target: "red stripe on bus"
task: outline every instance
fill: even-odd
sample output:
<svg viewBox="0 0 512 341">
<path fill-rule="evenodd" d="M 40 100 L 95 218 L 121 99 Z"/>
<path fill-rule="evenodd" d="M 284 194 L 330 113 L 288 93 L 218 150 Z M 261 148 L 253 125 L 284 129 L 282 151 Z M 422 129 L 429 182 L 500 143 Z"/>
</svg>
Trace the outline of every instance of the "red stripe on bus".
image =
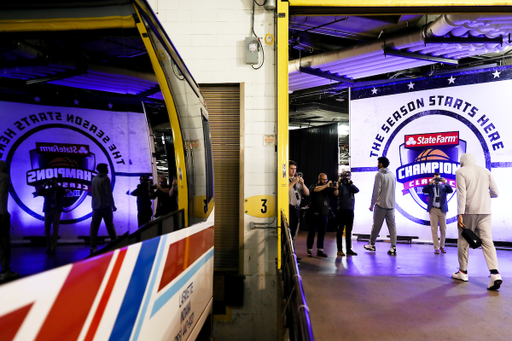
<svg viewBox="0 0 512 341">
<path fill-rule="evenodd" d="M 20 327 L 26 316 L 32 307 L 33 303 L 24 306 L 5 315 L 0 317 L 0 341 L 12 341 L 16 335 Z"/>
<path fill-rule="evenodd" d="M 107 254 L 91 260 L 82 261 L 74 264 L 51 309 L 35 340 L 37 341 L 52 341 L 56 340 L 63 341 L 74 341 L 78 339 L 79 335 L 103 280 L 113 255 Z"/>
<path fill-rule="evenodd" d="M 184 239 L 178 241 L 170 245 L 158 290 L 159 291 L 169 284 L 173 280 L 177 277 L 206 252 L 214 245 L 214 228 L 210 227 Z M 186 240 L 189 239 L 188 255 L 185 255 L 186 249 Z M 187 259 L 187 264 L 185 264 L 185 259 Z"/>
<path fill-rule="evenodd" d="M 91 323 L 87 334 L 83 341 L 91 341 L 94 337 L 105 310 L 121 268 L 124 259 L 127 252 L 127 248 L 125 248 L 120 250 L 109 279 L 97 308 L 96 312 Z"/>
</svg>

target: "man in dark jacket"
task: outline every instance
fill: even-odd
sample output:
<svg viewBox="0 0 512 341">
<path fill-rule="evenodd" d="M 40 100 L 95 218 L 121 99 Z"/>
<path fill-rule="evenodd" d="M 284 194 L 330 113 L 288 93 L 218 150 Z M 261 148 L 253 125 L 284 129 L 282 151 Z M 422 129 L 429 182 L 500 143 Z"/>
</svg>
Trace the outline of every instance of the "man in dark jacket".
<svg viewBox="0 0 512 341">
<path fill-rule="evenodd" d="M 153 213 L 151 199 L 153 195 L 153 191 L 151 188 L 151 183 L 148 176 L 140 176 L 140 183 L 135 190 L 128 194 L 137 197 L 137 212 L 138 226 L 139 228 L 147 223 L 151 220 Z"/>
<path fill-rule="evenodd" d="M 44 214 L 44 223 L 47 246 L 46 254 L 53 255 L 56 253 L 56 247 L 59 229 L 60 220 L 63 209 L 63 197 L 66 193 L 66 190 L 59 185 L 56 178 L 53 178 L 46 182 L 43 186 L 37 193 L 38 196 L 44 196 L 44 202 L 43 210 Z M 52 231 L 52 224 L 53 226 L 53 234 Z"/>
<path fill-rule="evenodd" d="M 352 232 L 354 217 L 354 211 L 355 199 L 354 194 L 359 192 L 359 190 L 353 183 L 351 179 L 351 171 L 345 171 L 340 175 L 338 187 L 338 200 L 337 213 L 338 227 L 336 239 L 338 251 L 337 256 L 345 256 L 342 243 L 343 239 L 343 232 L 345 228 L 346 252 L 347 255 L 357 255 L 357 253 L 352 250 Z"/>
<path fill-rule="evenodd" d="M 325 173 L 321 173 L 318 178 L 318 183 L 311 185 L 309 190 L 311 198 L 309 210 L 310 210 L 310 216 L 311 222 L 308 233 L 307 240 L 307 255 L 312 258 L 312 249 L 316 232 L 318 231 L 317 246 L 317 256 L 325 258 L 328 257 L 323 248 L 324 244 L 324 239 L 327 228 L 329 214 L 330 204 L 329 205 L 331 195 L 337 196 L 338 194 L 337 182 L 328 181 L 328 177 Z"/>
<path fill-rule="evenodd" d="M 91 186 L 92 190 L 92 197 L 91 204 L 93 212 L 92 213 L 92 218 L 90 227 L 91 249 L 91 254 L 97 251 L 96 239 L 101 221 L 103 218 L 111 240 L 115 240 L 117 238 L 113 222 L 113 212 L 117 210 L 114 203 L 114 199 L 112 193 L 112 189 L 110 180 L 107 175 L 108 173 L 108 164 L 101 163 L 97 165 L 98 176 L 93 177 Z"/>
<path fill-rule="evenodd" d="M 8 190 L 10 182 L 10 178 L 7 172 L 7 166 L 6 162 L 0 160 L 0 265 L 1 263 L 0 281 L 8 281 L 6 280 L 17 278 L 18 274 L 10 270 L 11 249 L 10 240 L 10 215 L 7 210 L 8 194 Z"/>
<path fill-rule="evenodd" d="M 430 182 L 423 189 L 423 193 L 429 195 L 428 207 L 427 210 L 429 213 L 435 254 L 439 254 L 439 251 L 446 253 L 445 249 L 446 229 L 446 214 L 448 210 L 447 199 L 447 193 L 453 193 L 453 189 L 447 183 L 446 179 L 440 177 L 440 173 L 436 172 Z M 441 239 L 440 245 L 438 238 L 438 224 L 440 229 Z"/>
</svg>

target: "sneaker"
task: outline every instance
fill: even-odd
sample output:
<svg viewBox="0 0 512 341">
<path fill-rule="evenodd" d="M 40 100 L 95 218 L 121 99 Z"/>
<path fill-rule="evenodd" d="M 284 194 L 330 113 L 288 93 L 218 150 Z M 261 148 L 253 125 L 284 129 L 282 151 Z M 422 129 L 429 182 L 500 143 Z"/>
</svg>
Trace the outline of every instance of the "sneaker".
<svg viewBox="0 0 512 341">
<path fill-rule="evenodd" d="M 464 273 L 459 270 L 458 272 L 452 274 L 452 278 L 458 280 L 466 282 L 468 282 L 468 274 L 466 273 Z"/>
<path fill-rule="evenodd" d="M 342 257 L 346 255 L 345 254 L 343 251 L 338 251 L 337 253 L 337 257 L 338 256 Z"/>
<path fill-rule="evenodd" d="M 317 256 L 319 257 L 326 258 L 329 256 L 326 254 L 322 251 L 317 251 Z"/>
<path fill-rule="evenodd" d="M 365 245 L 364 244 L 364 248 L 369 251 L 375 252 L 376 250 L 376 249 L 375 245 L 369 244 Z"/>
<path fill-rule="evenodd" d="M 390 255 L 396 256 L 397 254 L 396 248 L 395 246 L 391 246 L 389 252 L 388 250 L 387 254 Z"/>
<path fill-rule="evenodd" d="M 357 256 L 358 254 L 352 250 L 350 248 L 347 252 L 347 255 L 352 256 Z"/>
<path fill-rule="evenodd" d="M 311 250 L 307 250 L 307 256 L 310 257 L 314 257 L 312 255 L 312 251 Z"/>
<path fill-rule="evenodd" d="M 500 275 L 501 274 L 491 274 L 491 280 L 489 286 L 486 288 L 489 290 L 498 290 L 500 287 L 503 281 Z"/>
<path fill-rule="evenodd" d="M 439 254 L 439 250 L 435 249 L 434 253 L 437 255 Z"/>
<path fill-rule="evenodd" d="M 303 259 L 301 257 L 296 257 L 297 262 L 299 262 Z"/>
<path fill-rule="evenodd" d="M 446 251 L 442 246 L 440 249 L 441 253 L 446 253 Z"/>
<path fill-rule="evenodd" d="M 17 278 L 19 277 L 19 274 L 14 272 L 10 270 L 6 271 L 8 272 L 2 273 L 0 275 L 0 281 L 4 281 Z"/>
<path fill-rule="evenodd" d="M 97 248 L 95 247 L 91 247 L 90 252 L 91 255 L 95 253 L 96 251 L 97 253 Z"/>
</svg>

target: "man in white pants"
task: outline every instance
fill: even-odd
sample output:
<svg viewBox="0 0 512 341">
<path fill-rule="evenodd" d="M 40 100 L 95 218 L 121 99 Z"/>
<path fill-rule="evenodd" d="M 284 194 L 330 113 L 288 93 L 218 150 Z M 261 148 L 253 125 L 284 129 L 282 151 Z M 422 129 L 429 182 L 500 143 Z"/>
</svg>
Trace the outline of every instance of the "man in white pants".
<svg viewBox="0 0 512 341">
<path fill-rule="evenodd" d="M 498 270 L 498 263 L 496 250 L 492 239 L 491 216 L 491 206 L 490 199 L 498 196 L 498 189 L 494 179 L 490 171 L 483 167 L 476 165 L 475 157 L 471 154 L 467 153 L 462 155 L 460 161 L 461 166 L 456 173 L 458 213 L 458 226 L 459 230 L 458 249 L 459 271 L 453 274 L 451 278 L 467 282 L 468 278 L 467 270 L 469 249 L 468 243 L 461 235 L 463 226 L 477 233 L 481 239 L 484 256 L 491 274 L 491 281 L 487 288 L 489 290 L 497 290 L 503 282 Z"/>
</svg>

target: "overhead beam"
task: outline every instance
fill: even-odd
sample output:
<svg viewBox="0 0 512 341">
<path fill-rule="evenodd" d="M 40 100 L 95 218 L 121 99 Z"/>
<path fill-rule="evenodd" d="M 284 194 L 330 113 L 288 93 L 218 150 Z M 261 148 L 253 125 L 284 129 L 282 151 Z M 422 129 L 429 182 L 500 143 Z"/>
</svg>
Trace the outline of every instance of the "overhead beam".
<svg viewBox="0 0 512 341">
<path fill-rule="evenodd" d="M 458 60 L 456 60 L 445 58 L 432 56 L 409 52 L 392 49 L 388 48 L 384 48 L 383 50 L 385 54 L 386 55 L 390 55 L 402 57 L 410 59 L 424 60 L 445 64 L 454 65 L 458 65 Z"/>
<path fill-rule="evenodd" d="M 87 67 L 79 67 L 79 68 L 72 70 L 62 72 L 52 75 L 37 78 L 28 80 L 24 83 L 27 85 L 30 85 L 49 82 L 63 79 L 70 78 L 76 76 L 87 74 Z"/>
<path fill-rule="evenodd" d="M 482 37 L 469 37 L 463 38 L 465 37 L 440 37 L 432 36 L 430 37 L 425 37 L 424 40 L 426 44 L 431 43 L 455 44 L 461 43 L 465 43 L 469 44 L 474 43 L 497 43 L 501 45 L 503 44 L 503 37 L 499 36 L 494 38 Z"/>
<path fill-rule="evenodd" d="M 334 74 L 330 73 L 331 72 L 322 71 L 319 69 L 300 67 L 299 72 L 307 73 L 308 74 L 319 77 L 334 80 L 340 82 L 352 84 L 354 81 L 348 78 Z"/>
</svg>

